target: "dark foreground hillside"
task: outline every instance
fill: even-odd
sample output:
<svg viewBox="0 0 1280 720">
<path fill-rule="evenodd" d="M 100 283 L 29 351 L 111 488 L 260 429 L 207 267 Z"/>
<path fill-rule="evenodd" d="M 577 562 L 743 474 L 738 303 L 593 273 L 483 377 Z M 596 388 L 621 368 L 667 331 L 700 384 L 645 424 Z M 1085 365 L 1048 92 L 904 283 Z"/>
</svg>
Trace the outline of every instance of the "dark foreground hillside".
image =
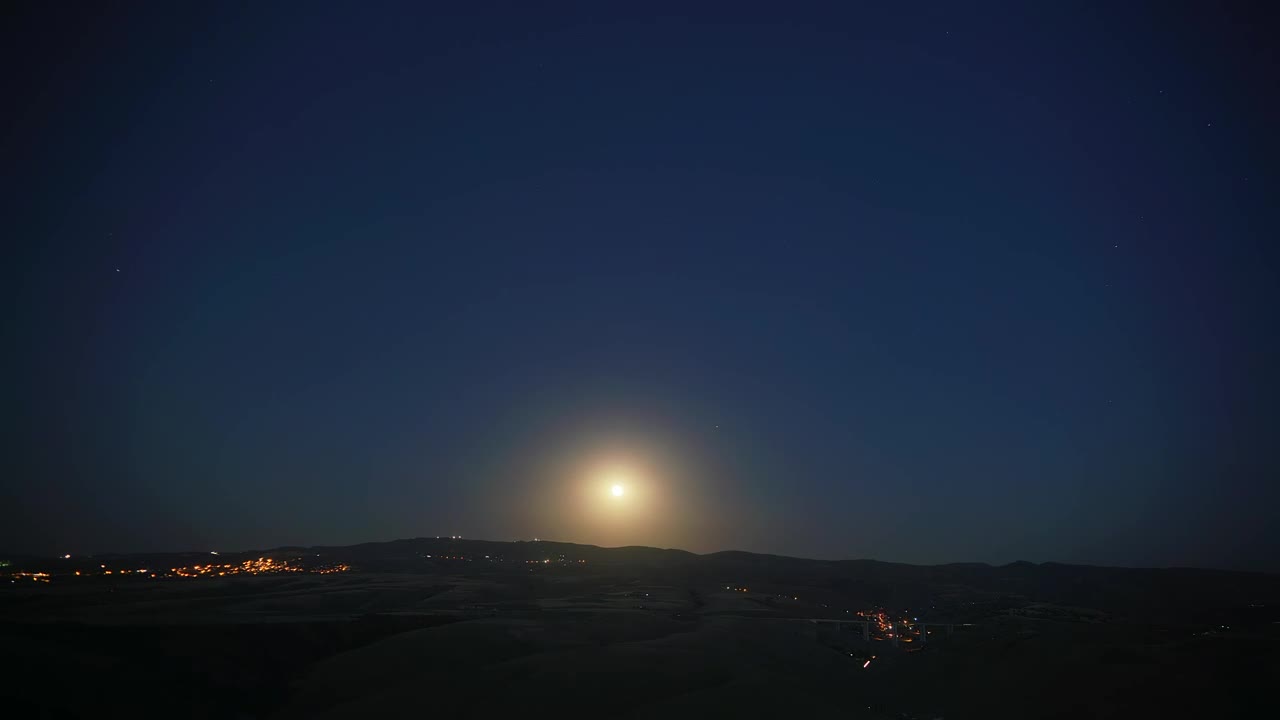
<svg viewBox="0 0 1280 720">
<path fill-rule="evenodd" d="M 1137 570 L 1045 564 L 913 566 L 865 561 L 829 562 L 742 553 L 704 555 L 648 548 L 607 549 L 567 544 L 420 539 L 337 548 L 288 548 L 216 559 L 217 566 L 266 568 L 260 572 L 191 577 L 173 573 L 211 562 L 203 556 L 143 556 L 16 562 L 0 600 L 0 642 L 8 669 L 0 700 L 15 717 L 173 716 L 214 718 L 419 717 L 425 714 L 483 718 L 516 714 L 564 717 L 831 717 L 902 718 L 1255 717 L 1275 714 L 1280 595 L 1276 576 L 1189 570 Z"/>
</svg>

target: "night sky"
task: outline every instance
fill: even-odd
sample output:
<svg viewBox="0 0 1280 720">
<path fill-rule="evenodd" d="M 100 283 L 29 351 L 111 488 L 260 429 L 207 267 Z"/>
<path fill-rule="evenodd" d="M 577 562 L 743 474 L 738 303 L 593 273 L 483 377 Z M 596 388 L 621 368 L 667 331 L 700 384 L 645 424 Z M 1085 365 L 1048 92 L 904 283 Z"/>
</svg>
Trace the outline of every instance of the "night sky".
<svg viewBox="0 0 1280 720">
<path fill-rule="evenodd" d="M 759 4 L 385 3 L 42 4 L 5 13 L 3 162 L 9 343 L 0 550 L 38 553 L 257 548 L 455 534 L 499 540 L 529 538 L 916 562 L 1044 560 L 1129 565 L 1192 565 L 1280 570 L 1280 393 L 1277 30 L 1261 5 L 1134 3 Z M 640 499 L 627 517 L 594 511 L 580 491 L 604 467 L 627 472 Z"/>
</svg>

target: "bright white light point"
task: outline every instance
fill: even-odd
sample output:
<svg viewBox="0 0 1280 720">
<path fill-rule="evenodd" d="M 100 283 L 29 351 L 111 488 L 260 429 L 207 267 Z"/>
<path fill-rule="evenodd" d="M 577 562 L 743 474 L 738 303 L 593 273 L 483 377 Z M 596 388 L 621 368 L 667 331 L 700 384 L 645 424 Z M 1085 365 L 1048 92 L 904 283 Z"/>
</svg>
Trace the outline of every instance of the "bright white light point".
<svg viewBox="0 0 1280 720">
<path fill-rule="evenodd" d="M 624 487 L 620 484 L 614 484 L 611 488 L 611 492 L 614 497 L 620 497 L 625 493 Z"/>
</svg>

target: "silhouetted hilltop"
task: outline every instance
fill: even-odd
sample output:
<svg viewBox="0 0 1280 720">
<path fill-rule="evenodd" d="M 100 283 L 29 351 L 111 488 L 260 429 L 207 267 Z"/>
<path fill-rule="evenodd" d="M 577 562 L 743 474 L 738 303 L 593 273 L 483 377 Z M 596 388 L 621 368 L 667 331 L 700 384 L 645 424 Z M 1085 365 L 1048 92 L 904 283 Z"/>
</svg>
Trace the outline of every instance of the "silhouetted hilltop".
<svg viewBox="0 0 1280 720">
<path fill-rule="evenodd" d="M 416 562 L 427 556 L 500 557 L 507 561 L 584 560 L 596 569 L 645 570 L 692 585 L 733 583 L 756 586 L 763 591 L 774 585 L 807 586 L 822 594 L 898 606 L 917 606 L 944 598 L 968 598 L 962 602 L 1022 601 L 1084 607 L 1131 614 L 1191 612 L 1205 609 L 1280 604 L 1280 576 L 1272 574 L 1185 568 L 1119 568 L 1020 561 L 1001 566 L 978 563 L 914 565 L 864 559 L 831 561 L 738 551 L 724 551 L 700 555 L 681 550 L 636 546 L 610 548 L 546 540 L 506 542 L 452 538 L 419 538 L 342 547 L 318 547 L 305 550 L 371 569 L 395 570 L 405 561 Z"/>
<path fill-rule="evenodd" d="M 1167 619 L 1194 612 L 1203 617 L 1218 610 L 1280 605 L 1280 575 L 1187 568 L 1119 568 L 1019 561 L 1001 566 L 978 563 L 914 565 L 864 559 L 831 561 L 737 551 L 724 551 L 701 555 L 681 550 L 636 546 L 610 548 L 555 541 L 497 541 L 442 537 L 427 537 L 339 546 L 287 547 L 220 555 L 220 562 L 267 555 L 299 557 L 303 562 L 348 564 L 360 572 L 418 572 L 433 570 L 492 572 L 510 571 L 534 562 L 582 568 L 584 572 L 615 574 L 685 585 L 692 589 L 722 586 L 748 587 L 766 594 L 776 588 L 807 588 L 807 596 L 846 607 L 853 603 L 905 608 L 947 607 L 953 617 L 970 607 L 983 612 L 1040 603 Z M 68 570 L 97 567 L 99 562 L 126 563 L 164 567 L 208 561 L 209 553 L 102 555 L 55 561 Z M 14 558 L 14 567 L 48 564 L 48 559 Z"/>
</svg>

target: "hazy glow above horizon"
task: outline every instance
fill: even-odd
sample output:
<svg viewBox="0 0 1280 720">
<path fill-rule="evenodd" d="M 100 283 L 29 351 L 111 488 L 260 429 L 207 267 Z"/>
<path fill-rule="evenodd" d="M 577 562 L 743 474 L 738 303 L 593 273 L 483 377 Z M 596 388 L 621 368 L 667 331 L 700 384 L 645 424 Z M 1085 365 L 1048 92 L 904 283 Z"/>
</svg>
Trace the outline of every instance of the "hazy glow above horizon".
<svg viewBox="0 0 1280 720">
<path fill-rule="evenodd" d="M 499 508 L 495 528 L 513 527 L 522 535 L 607 546 L 641 545 L 688 548 L 704 552 L 745 545 L 729 533 L 718 535 L 713 530 L 722 526 L 716 516 L 743 518 L 735 494 L 723 486 L 727 472 L 707 458 L 708 449 L 695 432 L 682 428 L 678 414 L 624 422 L 606 414 L 574 413 L 568 418 L 544 418 L 534 425 L 538 430 L 524 435 L 493 472 L 510 478 L 511 491 Z"/>
</svg>

